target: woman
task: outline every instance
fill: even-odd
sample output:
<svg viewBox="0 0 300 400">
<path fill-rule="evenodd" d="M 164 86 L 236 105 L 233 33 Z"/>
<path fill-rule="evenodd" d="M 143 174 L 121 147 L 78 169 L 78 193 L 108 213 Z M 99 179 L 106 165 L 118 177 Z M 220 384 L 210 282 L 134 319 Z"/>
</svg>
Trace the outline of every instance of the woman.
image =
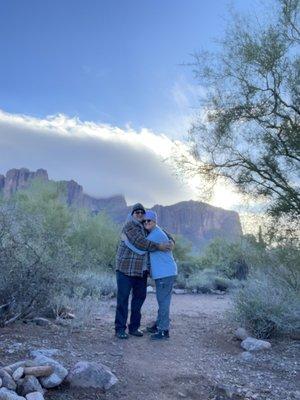
<svg viewBox="0 0 300 400">
<path fill-rule="evenodd" d="M 177 274 L 177 266 L 171 251 L 163 252 L 161 251 L 149 252 L 151 277 L 155 280 L 156 290 L 156 294 L 158 305 L 158 311 L 156 323 L 151 327 L 146 330 L 152 334 L 150 339 L 157 340 L 165 339 L 169 338 L 169 327 L 170 321 L 169 316 L 171 299 L 174 281 Z M 164 231 L 157 225 L 157 216 L 155 212 L 151 210 L 147 210 L 144 216 L 144 227 L 150 233 L 146 236 L 148 240 L 158 243 L 163 243 L 167 241 L 168 237 Z"/>
</svg>

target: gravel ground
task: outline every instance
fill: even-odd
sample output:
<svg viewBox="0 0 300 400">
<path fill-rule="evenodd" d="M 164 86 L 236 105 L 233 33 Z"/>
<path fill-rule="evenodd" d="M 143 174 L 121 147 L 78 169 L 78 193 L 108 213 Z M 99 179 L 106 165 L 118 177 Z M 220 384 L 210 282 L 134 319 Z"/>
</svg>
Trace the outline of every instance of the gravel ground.
<svg viewBox="0 0 300 400">
<path fill-rule="evenodd" d="M 173 296 L 171 313 L 172 323 L 169 341 L 151 342 L 147 333 L 141 338 L 132 337 L 124 341 L 116 339 L 113 335 L 113 325 L 115 306 L 115 299 L 100 302 L 91 322 L 80 328 L 72 329 L 68 326 L 56 326 L 44 327 L 21 323 L 0 329 L 0 353 L 2 366 L 26 358 L 29 350 L 36 348 L 58 348 L 61 354 L 56 358 L 68 368 L 79 360 L 99 361 L 111 368 L 120 381 L 106 393 L 84 392 L 72 392 L 64 386 L 47 393 L 46 398 L 55 400 L 116 399 L 155 400 L 194 399 L 205 400 L 212 399 L 215 385 L 222 384 L 239 387 L 249 394 L 244 398 L 263 400 L 295 400 L 299 394 L 299 357 L 300 349 L 299 342 L 285 339 L 272 340 L 272 349 L 255 354 L 254 360 L 247 362 L 242 360 L 240 356 L 242 352 L 239 341 L 235 340 L 233 334 L 237 326 L 228 320 L 227 313 L 233 308 L 229 295 L 195 295 L 184 294 Z M 143 308 L 143 328 L 155 318 L 156 310 L 155 294 L 149 294 Z"/>
</svg>

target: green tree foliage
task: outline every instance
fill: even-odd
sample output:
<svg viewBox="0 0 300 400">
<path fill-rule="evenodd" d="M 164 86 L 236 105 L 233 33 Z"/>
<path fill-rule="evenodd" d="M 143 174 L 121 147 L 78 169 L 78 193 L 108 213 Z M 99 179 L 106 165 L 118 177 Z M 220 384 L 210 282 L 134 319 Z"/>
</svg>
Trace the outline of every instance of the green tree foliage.
<svg viewBox="0 0 300 400">
<path fill-rule="evenodd" d="M 1 270 L 0 293 L 0 323 L 7 324 L 19 318 L 25 318 L 37 312 L 41 314 L 47 309 L 57 295 L 66 294 L 70 296 L 74 294 L 76 287 L 81 285 L 85 278 L 80 276 L 83 271 L 92 270 L 99 273 L 111 269 L 115 253 L 118 235 L 118 230 L 110 220 L 104 215 L 91 216 L 87 211 L 70 209 L 63 200 L 64 196 L 63 186 L 55 183 L 46 183 L 39 181 L 34 181 L 29 189 L 17 192 L 13 198 L 7 201 L 2 200 L 0 204 L 0 266 Z"/>
<path fill-rule="evenodd" d="M 109 218 L 106 214 L 100 214 L 93 216 L 86 210 L 78 210 L 74 212 L 72 222 L 72 228 L 67 241 L 71 248 L 74 259 L 74 264 L 78 269 L 99 271 L 100 269 L 105 270 L 109 269 L 112 270 L 119 237 L 119 229 Z"/>
<path fill-rule="evenodd" d="M 194 69 L 197 80 L 206 90 L 202 98 L 202 115 L 194 124 L 191 130 L 191 141 L 193 154 L 199 162 L 196 171 L 213 182 L 221 176 L 231 181 L 243 192 L 252 196 L 264 196 L 269 202 L 269 212 L 273 215 L 300 215 L 299 177 L 300 145 L 300 57 L 299 53 L 300 37 L 300 0 L 274 0 L 274 18 L 269 18 L 262 16 L 259 22 L 249 16 L 245 18 L 235 15 L 220 44 L 219 51 L 213 54 L 203 52 L 195 55 Z M 189 160 L 185 160 L 185 167 L 191 167 Z"/>
</svg>

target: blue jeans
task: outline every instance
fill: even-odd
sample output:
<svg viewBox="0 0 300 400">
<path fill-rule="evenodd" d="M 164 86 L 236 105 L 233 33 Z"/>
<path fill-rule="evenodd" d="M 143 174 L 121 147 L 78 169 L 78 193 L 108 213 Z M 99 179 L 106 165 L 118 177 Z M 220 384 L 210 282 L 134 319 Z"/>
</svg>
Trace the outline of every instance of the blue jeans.
<svg viewBox="0 0 300 400">
<path fill-rule="evenodd" d="M 127 323 L 128 313 L 128 304 L 130 292 L 132 291 L 131 310 L 130 323 L 128 327 L 130 332 L 134 331 L 140 327 L 141 317 L 141 308 L 145 300 L 147 291 L 147 274 L 145 273 L 143 277 L 128 276 L 123 273 L 119 271 L 116 271 L 117 285 L 117 304 L 115 320 L 115 328 L 116 332 L 125 331 Z"/>
<path fill-rule="evenodd" d="M 169 317 L 170 309 L 170 305 L 172 293 L 173 285 L 175 280 L 175 276 L 171 276 L 169 277 L 160 278 L 155 280 L 156 290 L 156 294 L 158 305 L 158 313 L 156 323 L 158 330 L 169 330 L 170 321 Z"/>
</svg>

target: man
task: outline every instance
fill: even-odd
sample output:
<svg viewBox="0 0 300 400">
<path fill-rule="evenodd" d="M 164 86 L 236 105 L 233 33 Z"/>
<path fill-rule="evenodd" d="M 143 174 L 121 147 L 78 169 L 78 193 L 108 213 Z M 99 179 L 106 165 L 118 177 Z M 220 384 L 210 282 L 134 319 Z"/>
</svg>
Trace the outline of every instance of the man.
<svg viewBox="0 0 300 400">
<path fill-rule="evenodd" d="M 132 290 L 131 313 L 129 327 L 129 334 L 139 337 L 143 336 L 143 332 L 139 330 L 141 318 L 141 308 L 146 297 L 147 289 L 148 263 L 148 252 L 159 251 L 169 251 L 174 247 L 170 241 L 160 244 L 147 240 L 145 231 L 142 223 L 144 218 L 145 210 L 142 204 L 138 203 L 133 206 L 129 219 L 124 226 L 122 230 L 122 237 L 117 252 L 116 260 L 117 292 L 117 304 L 115 320 L 115 326 L 116 336 L 121 339 L 127 339 L 126 327 L 128 314 L 128 302 L 130 293 Z M 127 240 L 135 249 L 135 251 L 130 248 L 126 243 Z"/>
</svg>

